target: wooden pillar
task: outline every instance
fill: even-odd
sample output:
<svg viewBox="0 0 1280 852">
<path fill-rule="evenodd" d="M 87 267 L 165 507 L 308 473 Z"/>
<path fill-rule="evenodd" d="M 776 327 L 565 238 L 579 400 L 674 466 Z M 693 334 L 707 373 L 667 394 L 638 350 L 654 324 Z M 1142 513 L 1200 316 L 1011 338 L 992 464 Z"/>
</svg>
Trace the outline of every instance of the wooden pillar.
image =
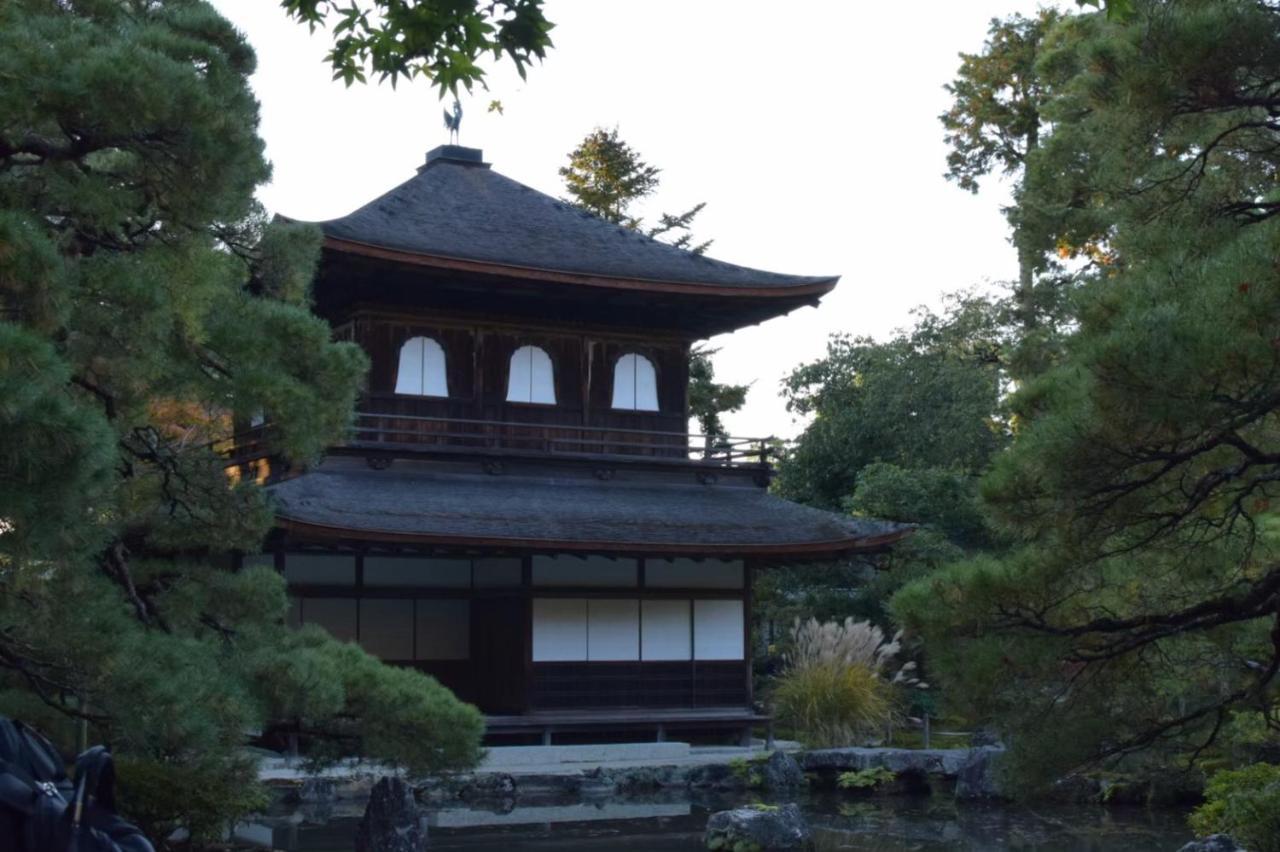
<svg viewBox="0 0 1280 852">
<path fill-rule="evenodd" d="M 533 644 L 532 577 L 532 555 L 525 555 L 521 558 L 522 564 L 520 593 L 523 603 L 524 628 L 523 632 L 525 637 L 524 660 L 523 696 L 521 702 L 521 711 L 527 713 L 530 709 L 530 697 L 534 688 Z M 550 729 L 545 734 L 545 744 L 550 744 Z"/>
<path fill-rule="evenodd" d="M 753 655 L 752 640 L 752 592 L 754 565 L 750 560 L 744 560 L 743 614 L 744 618 L 744 648 L 746 704 L 750 709 L 754 704 L 752 660 Z"/>
</svg>

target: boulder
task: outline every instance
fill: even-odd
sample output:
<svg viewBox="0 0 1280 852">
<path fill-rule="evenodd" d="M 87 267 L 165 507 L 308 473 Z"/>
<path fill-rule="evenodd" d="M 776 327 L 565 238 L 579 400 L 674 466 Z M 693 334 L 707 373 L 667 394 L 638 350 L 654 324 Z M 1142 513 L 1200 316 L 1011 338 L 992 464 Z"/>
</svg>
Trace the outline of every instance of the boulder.
<svg viewBox="0 0 1280 852">
<path fill-rule="evenodd" d="M 331 804 L 338 797 L 334 781 L 329 778 L 310 776 L 303 779 L 300 784 L 286 792 L 284 799 L 288 804 Z"/>
<path fill-rule="evenodd" d="M 423 852 L 427 847 L 427 826 L 415 800 L 412 787 L 397 777 L 385 776 L 374 785 L 366 810 L 357 828 L 355 844 L 355 852 Z"/>
<path fill-rule="evenodd" d="M 774 751 L 763 765 L 761 772 L 764 788 L 770 791 L 791 791 L 805 786 L 807 780 L 803 770 L 795 759 L 791 755 L 781 751 Z"/>
<path fill-rule="evenodd" d="M 993 746 L 998 746 L 1002 744 L 1000 736 L 993 728 L 987 727 L 981 727 L 971 733 L 969 742 L 972 747 Z"/>
<path fill-rule="evenodd" d="M 501 773 L 485 773 L 471 776 L 460 784 L 457 789 L 457 797 L 464 802 L 481 802 L 514 798 L 516 794 L 516 782 L 512 775 Z"/>
<path fill-rule="evenodd" d="M 955 794 L 956 799 L 1001 799 L 1008 797 L 1003 787 L 1000 769 L 1000 760 L 1004 753 L 1004 748 L 997 746 L 984 746 L 971 749 L 956 775 Z"/>
<path fill-rule="evenodd" d="M 747 789 L 750 774 L 735 770 L 733 766 L 726 764 L 708 764 L 689 767 L 685 775 L 687 786 L 696 789 L 707 789 L 725 791 L 741 791 Z"/>
<path fill-rule="evenodd" d="M 798 806 L 792 803 L 777 807 L 765 806 L 748 807 L 714 813 L 708 821 L 704 837 L 705 848 L 714 852 L 766 852 L 770 850 L 813 850 L 812 836 Z"/>
<path fill-rule="evenodd" d="M 1224 834 L 1214 834 L 1207 837 L 1194 840 L 1181 847 L 1177 852 L 1245 852 L 1232 838 Z"/>
<path fill-rule="evenodd" d="M 858 771 L 872 768 L 881 767 L 898 774 L 906 772 L 954 777 L 968 758 L 970 750 L 964 749 L 851 748 L 838 748 L 808 751 L 799 756 L 799 764 L 805 771 L 830 772 Z"/>
</svg>

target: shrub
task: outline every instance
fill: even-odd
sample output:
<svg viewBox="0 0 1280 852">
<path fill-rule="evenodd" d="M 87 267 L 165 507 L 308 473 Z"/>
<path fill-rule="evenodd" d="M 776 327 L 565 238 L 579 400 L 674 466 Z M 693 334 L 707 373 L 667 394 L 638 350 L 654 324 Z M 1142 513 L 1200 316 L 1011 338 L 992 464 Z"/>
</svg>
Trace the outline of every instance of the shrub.
<svg viewBox="0 0 1280 852">
<path fill-rule="evenodd" d="M 210 844 L 222 840 L 233 823 L 266 807 L 270 799 L 265 787 L 258 782 L 255 762 L 245 759 L 234 759 L 227 763 L 214 760 L 191 763 L 132 758 L 123 758 L 117 762 L 122 809 L 155 843 L 157 849 L 170 849 L 167 839 L 179 828 L 185 828 L 196 845 Z"/>
<path fill-rule="evenodd" d="M 879 766 L 855 771 L 842 772 L 837 779 L 838 786 L 842 789 L 856 789 L 863 790 L 870 789 L 895 780 L 897 776 L 894 772 L 883 767 Z"/>
<path fill-rule="evenodd" d="M 1218 771 L 1208 782 L 1205 793 L 1206 802 L 1194 811 L 1189 820 L 1192 829 L 1201 836 L 1217 833 L 1228 834 L 1239 844 L 1254 852 L 1280 852 L 1280 765 L 1258 763 L 1238 770 Z"/>
</svg>

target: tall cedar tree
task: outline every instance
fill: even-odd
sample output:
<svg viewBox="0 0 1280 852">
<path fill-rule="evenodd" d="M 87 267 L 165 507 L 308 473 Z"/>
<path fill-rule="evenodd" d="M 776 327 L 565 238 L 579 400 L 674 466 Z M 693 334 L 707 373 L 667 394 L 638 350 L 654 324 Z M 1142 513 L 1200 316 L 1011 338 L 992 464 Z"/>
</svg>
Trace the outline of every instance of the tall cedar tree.
<svg viewBox="0 0 1280 852">
<path fill-rule="evenodd" d="M 1145 0 L 1128 16 L 1086 15 L 1061 23 L 1073 32 L 1040 61 L 1074 69 L 1043 112 L 1058 129 L 1028 162 L 1036 191 L 1018 202 L 1034 209 L 1045 232 L 1072 251 L 1101 239 L 1103 260 L 1081 270 L 1080 328 L 1069 344 L 1064 362 L 1022 388 L 1013 403 L 1029 425 L 984 482 L 984 494 L 1002 526 L 1020 545 L 1006 556 L 967 561 L 907 587 L 892 602 L 902 622 L 925 636 L 935 665 L 944 669 L 951 691 L 1014 732 L 1015 759 L 1030 777 L 1052 778 L 1069 766 L 1141 756 L 1185 763 L 1222 744 L 1280 744 L 1280 515 L 1280 278 L 1275 261 L 1280 244 L 1280 204 L 1274 186 L 1280 153 L 1280 8 L 1250 0 Z"/>
<path fill-rule="evenodd" d="M 267 497 L 255 484 L 232 482 L 216 449 L 237 423 L 263 412 L 273 425 L 273 450 L 303 463 L 343 436 L 367 362 L 354 345 L 332 342 L 328 326 L 309 312 L 309 289 L 320 237 L 308 228 L 267 224 L 252 195 L 269 174 L 249 84 L 255 56 L 232 26 L 201 0 L 13 0 L 0 6 L 0 435 L 0 709 L 42 724 L 67 746 L 83 722 L 89 739 L 107 742 L 122 760 L 126 807 L 160 838 L 181 822 L 200 838 L 217 836 L 226 821 L 258 805 L 253 768 L 240 754 L 245 734 L 284 720 L 309 733 L 317 754 L 360 753 L 425 769 L 468 765 L 476 758 L 482 719 L 427 676 L 390 667 L 314 628 L 289 631 L 283 580 L 269 567 L 234 568 L 233 551 L 256 551 L 272 520 Z"/>
<path fill-rule="evenodd" d="M 1004 211 L 1013 229 L 1012 240 L 1017 253 L 1019 273 L 1009 310 L 1021 331 L 1017 342 L 1002 355 L 1017 379 L 1033 376 L 1053 361 L 1059 348 L 1061 324 L 1070 321 L 1069 290 L 1064 285 L 1055 245 L 1041 229 L 1029 224 L 1021 200 L 1033 191 L 1027 163 L 1054 128 L 1043 113 L 1059 78 L 1070 70 L 1041 62 L 1051 32 L 1057 32 L 1062 13 L 1044 8 L 1033 17 L 1018 15 L 992 20 L 982 53 L 962 54 L 956 79 L 945 87 L 953 97 L 952 107 L 940 116 L 949 148 L 946 177 L 971 192 L 977 192 L 982 178 L 997 172 L 1015 179 L 1014 204 Z"/>
<path fill-rule="evenodd" d="M 641 231 L 654 238 L 675 232 L 679 234 L 670 244 L 700 255 L 711 245 L 711 240 L 692 246 L 691 224 L 706 203 L 700 203 L 680 214 L 662 214 L 657 225 L 646 228 L 642 219 L 632 214 L 632 204 L 655 193 L 660 183 L 660 169 L 645 162 L 637 151 L 620 138 L 617 128 L 608 131 L 597 127 L 569 155 L 569 164 L 558 171 L 574 203 L 610 222 Z M 712 358 L 716 350 L 695 345 L 689 355 L 689 411 L 707 437 L 708 447 L 726 433 L 719 415 L 741 409 L 749 386 L 715 383 Z"/>
</svg>

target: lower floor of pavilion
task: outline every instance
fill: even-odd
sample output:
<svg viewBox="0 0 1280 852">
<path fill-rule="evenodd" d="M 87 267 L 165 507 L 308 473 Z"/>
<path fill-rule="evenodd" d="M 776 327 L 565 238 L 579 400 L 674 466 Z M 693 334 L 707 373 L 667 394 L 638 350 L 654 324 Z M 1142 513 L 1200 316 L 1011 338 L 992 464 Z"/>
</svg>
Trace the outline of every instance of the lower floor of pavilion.
<svg viewBox="0 0 1280 852">
<path fill-rule="evenodd" d="M 886 548 L 907 532 L 897 525 L 799 506 L 769 494 L 764 467 L 685 462 L 643 463 L 616 459 L 414 454 L 400 457 L 334 452 L 319 465 L 270 485 L 278 525 L 266 552 L 252 558 L 272 565 L 287 580 L 293 625 L 315 625 L 389 663 L 420 669 L 486 714 L 491 735 L 567 741 L 579 730 L 633 737 L 689 736 L 712 729 L 743 730 L 760 721 L 753 702 L 750 635 L 753 574 L 768 564 L 821 561 Z"/>
<path fill-rule="evenodd" d="M 430 675 L 488 716 L 490 734 L 514 739 L 548 741 L 596 727 L 649 739 L 705 730 L 738 730 L 765 721 L 752 707 L 750 652 L 751 562 L 747 560 L 586 556 L 562 554 L 515 556 L 436 556 L 354 547 L 347 549 L 283 549 L 257 557 L 282 571 L 288 584 L 292 625 L 314 624 L 390 663 L 412 667 Z"/>
</svg>

